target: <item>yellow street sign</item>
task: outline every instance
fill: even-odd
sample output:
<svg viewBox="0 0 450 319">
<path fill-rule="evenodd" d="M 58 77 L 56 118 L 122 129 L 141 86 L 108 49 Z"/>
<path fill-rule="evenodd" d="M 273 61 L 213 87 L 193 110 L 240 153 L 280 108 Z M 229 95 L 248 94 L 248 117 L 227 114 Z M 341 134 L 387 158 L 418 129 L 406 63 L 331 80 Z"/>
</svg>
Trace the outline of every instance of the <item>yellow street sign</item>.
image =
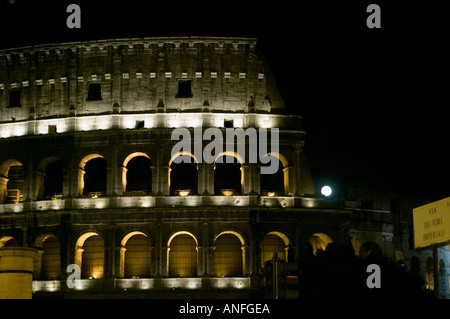
<svg viewBox="0 0 450 319">
<path fill-rule="evenodd" d="M 442 243 L 450 241 L 450 197 L 427 204 L 413 209 L 414 242 L 415 248 L 423 248 Z"/>
</svg>

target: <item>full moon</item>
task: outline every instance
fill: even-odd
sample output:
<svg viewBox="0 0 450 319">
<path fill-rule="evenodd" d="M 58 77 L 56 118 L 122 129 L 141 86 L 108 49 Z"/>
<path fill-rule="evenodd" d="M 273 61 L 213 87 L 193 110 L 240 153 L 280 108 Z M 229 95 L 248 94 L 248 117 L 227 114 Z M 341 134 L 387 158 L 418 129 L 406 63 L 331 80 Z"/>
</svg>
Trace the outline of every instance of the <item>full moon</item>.
<svg viewBox="0 0 450 319">
<path fill-rule="evenodd" d="M 321 190 L 321 194 L 327 197 L 331 195 L 332 191 L 331 187 L 329 186 L 323 186 Z"/>
</svg>

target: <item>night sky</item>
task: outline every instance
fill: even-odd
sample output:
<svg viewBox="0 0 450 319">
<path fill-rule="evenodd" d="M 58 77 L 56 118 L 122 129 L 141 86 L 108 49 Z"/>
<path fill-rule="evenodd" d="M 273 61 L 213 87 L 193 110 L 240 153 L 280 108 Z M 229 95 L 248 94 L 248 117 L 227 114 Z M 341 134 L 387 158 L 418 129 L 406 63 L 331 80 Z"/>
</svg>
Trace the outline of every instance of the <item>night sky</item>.
<svg viewBox="0 0 450 319">
<path fill-rule="evenodd" d="M 450 195 L 450 173 L 449 164 L 450 134 L 448 130 L 448 81 L 448 49 L 444 49 L 449 36 L 444 31 L 444 9 L 423 2 L 395 1 L 231 1 L 224 2 L 210 1 L 62 1 L 18 0 L 12 5 L 7 0 L 0 0 L 0 16 L 1 48 L 39 43 L 52 43 L 113 38 L 181 35 L 242 36 L 257 37 L 259 49 L 265 53 L 279 86 L 289 113 L 302 115 L 307 136 L 305 149 L 316 183 L 329 183 L 338 186 L 351 183 L 377 186 L 389 191 L 427 197 L 433 201 Z M 372 2 L 381 6 L 381 29 L 369 29 L 366 25 L 366 8 Z M 68 29 L 66 7 L 71 3 L 79 4 L 82 11 L 81 29 Z"/>
</svg>

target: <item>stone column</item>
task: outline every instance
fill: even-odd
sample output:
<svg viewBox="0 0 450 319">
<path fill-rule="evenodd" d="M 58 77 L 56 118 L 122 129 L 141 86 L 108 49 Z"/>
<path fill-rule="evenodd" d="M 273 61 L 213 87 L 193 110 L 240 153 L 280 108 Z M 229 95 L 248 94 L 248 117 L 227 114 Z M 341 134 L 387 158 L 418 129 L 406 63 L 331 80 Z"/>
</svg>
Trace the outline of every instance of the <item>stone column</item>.
<svg viewBox="0 0 450 319">
<path fill-rule="evenodd" d="M 76 179 L 77 191 L 75 196 L 81 196 L 83 195 L 84 187 L 84 178 L 85 170 L 81 168 L 77 168 L 76 171 L 77 172 L 73 174 L 77 176 Z M 74 170 L 75 172 L 75 169 Z"/>
<path fill-rule="evenodd" d="M 214 193 L 214 165 L 203 162 L 203 163 L 199 164 L 198 167 L 198 194 L 201 195 L 213 195 Z"/>
<path fill-rule="evenodd" d="M 292 192 L 295 196 L 299 196 L 299 188 L 300 180 L 299 182 L 300 161 L 300 154 L 301 148 L 298 144 L 293 146 L 294 152 L 293 150 L 294 155 L 293 157 L 292 174 L 292 178 L 289 178 L 289 182 L 291 183 L 290 188 L 291 186 L 290 192 Z"/>
<path fill-rule="evenodd" d="M 244 245 L 241 247 L 242 253 L 243 272 L 243 273 L 244 278 L 246 276 L 252 275 L 252 271 L 250 261 L 249 247 L 248 245 Z"/>
<path fill-rule="evenodd" d="M 19 247 L 4 247 L 0 249 L 0 299 L 32 299 L 32 284 L 34 265 L 34 261 L 37 251 L 36 249 Z"/>
<path fill-rule="evenodd" d="M 165 110 L 165 93 L 166 89 L 165 66 L 165 52 L 163 43 L 158 43 L 158 59 L 156 68 L 157 74 L 156 100 L 158 101 L 156 107 L 157 107 L 157 111 L 162 112 Z M 162 123 L 157 123 L 160 125 Z"/>
<path fill-rule="evenodd" d="M 33 172 L 32 167 L 33 163 L 32 159 L 28 159 L 28 165 L 24 166 L 25 174 L 25 179 L 23 185 L 22 194 L 23 192 L 23 201 L 31 201 L 32 199 L 32 191 L 33 185 L 32 187 L 33 179 Z"/>
<path fill-rule="evenodd" d="M 116 171 L 116 180 L 117 178 L 116 186 L 116 194 L 119 195 L 124 195 L 126 191 L 127 181 L 127 173 L 128 169 L 125 166 L 119 165 Z"/>
<path fill-rule="evenodd" d="M 44 252 L 43 250 L 37 250 L 33 262 L 34 266 L 33 273 L 33 280 L 39 280 L 41 279 L 42 265 L 42 256 Z"/>
<path fill-rule="evenodd" d="M 157 249 L 155 245 L 153 243 L 151 246 L 150 256 L 151 254 L 151 268 L 150 273 L 152 277 L 156 277 L 158 274 L 158 266 Z"/>
<path fill-rule="evenodd" d="M 259 194 L 260 188 L 260 184 L 259 167 L 257 164 L 251 163 L 253 164 L 243 164 L 241 168 L 241 171 L 243 175 L 242 192 L 242 194 L 254 195 Z"/>
<path fill-rule="evenodd" d="M 251 260 L 252 266 L 251 264 L 252 270 L 252 276 L 256 276 L 261 273 L 261 243 L 260 239 L 258 235 L 262 232 L 260 231 L 256 231 L 256 229 L 252 229 L 252 236 L 251 234 L 253 244 L 251 250 L 252 262 Z M 286 257 L 287 255 L 287 250 L 288 246 L 286 249 Z"/>
<path fill-rule="evenodd" d="M 202 257 L 202 270 L 199 274 L 204 277 L 208 277 L 209 275 L 209 267 L 210 269 L 209 260 L 209 256 L 208 256 L 210 248 L 209 245 L 209 226 L 208 222 L 204 222 L 202 226 L 203 226 L 202 239 L 201 238 L 202 243 L 202 247 L 201 251 Z M 200 251 L 199 249 L 199 253 L 200 255 Z"/>
<path fill-rule="evenodd" d="M 118 146 L 115 142 L 111 147 L 112 151 L 111 158 L 109 159 L 111 163 L 110 166 L 110 175 L 107 176 L 111 177 L 107 179 L 107 183 L 111 185 L 111 187 L 109 195 L 115 196 L 122 195 L 124 191 L 123 187 L 122 174 L 122 163 L 118 163 Z"/>
<path fill-rule="evenodd" d="M 35 171 L 33 174 L 34 180 L 36 181 L 35 184 L 35 188 L 32 195 L 30 196 L 36 200 L 44 199 L 44 189 L 45 173 L 41 171 Z"/>
<path fill-rule="evenodd" d="M 155 170 L 152 169 L 152 192 L 158 196 L 167 195 L 168 184 L 168 171 L 169 167 L 167 165 L 163 166 L 163 151 L 160 144 L 157 144 L 158 149 L 156 157 L 156 163 Z"/>
<path fill-rule="evenodd" d="M 162 224 L 158 222 L 156 229 L 155 240 L 156 238 L 154 256 L 152 254 L 152 262 L 153 266 L 156 270 L 154 274 L 155 277 L 160 277 L 165 276 L 165 272 L 163 268 L 166 264 L 167 263 L 163 262 L 162 233 Z"/>
<path fill-rule="evenodd" d="M 197 165 L 198 171 L 198 176 L 197 191 L 199 195 L 205 194 L 206 196 L 205 189 L 206 184 L 205 181 L 206 174 L 205 169 L 205 163 L 202 163 Z"/>
<path fill-rule="evenodd" d="M 241 167 L 241 192 L 239 195 L 249 194 L 250 192 L 252 174 L 251 173 L 251 169 L 249 164 L 243 164 Z"/>
<path fill-rule="evenodd" d="M 77 113 L 77 90 L 78 86 L 77 75 L 77 65 L 78 59 L 75 47 L 67 54 L 72 53 L 69 59 L 68 78 L 69 82 L 67 96 L 69 97 L 68 101 L 69 107 L 69 114 L 74 117 Z M 76 119 L 72 122 L 73 126 L 70 126 L 70 130 L 75 130 L 75 125 Z M 35 103 L 37 104 L 40 102 L 38 101 Z"/>
<path fill-rule="evenodd" d="M 119 247 L 115 247 L 115 253 L 117 256 L 117 251 L 119 251 L 119 259 L 120 257 L 119 264 L 119 278 L 124 278 L 125 276 L 125 258 L 126 250 L 128 250 L 124 247 L 123 246 Z"/>
<path fill-rule="evenodd" d="M 197 245 L 197 274 L 195 274 L 199 277 L 203 276 L 205 267 L 204 253 L 207 249 L 205 249 L 205 247 L 199 245 L 198 247 Z"/>
<path fill-rule="evenodd" d="M 62 170 L 63 178 L 63 188 L 62 190 L 63 194 L 63 198 L 65 198 L 69 197 L 70 191 L 70 177 L 69 175 L 70 169 L 63 168 Z"/>
<path fill-rule="evenodd" d="M 162 277 L 167 277 L 169 276 L 168 263 L 170 247 L 166 247 L 168 246 L 165 244 L 161 247 L 160 252 L 160 268 L 159 275 Z"/>
<path fill-rule="evenodd" d="M 214 262 L 214 255 L 215 247 L 214 245 L 208 247 L 207 266 L 207 274 L 211 276 L 213 276 L 215 275 Z"/>
<path fill-rule="evenodd" d="M 214 177 L 214 164 L 207 164 L 205 168 L 205 179 L 206 183 L 205 188 L 205 192 L 209 194 L 210 195 L 214 195 L 215 190 L 214 187 L 214 182 L 215 184 Z"/>
<path fill-rule="evenodd" d="M 283 172 L 284 182 L 284 192 L 286 196 L 288 196 L 290 192 L 291 187 L 290 186 L 290 180 L 293 178 L 290 178 L 290 167 L 289 165 L 283 168 L 282 167 Z"/>
<path fill-rule="evenodd" d="M 78 168 L 79 163 L 75 164 L 73 156 L 68 160 L 67 173 L 67 178 L 65 181 L 66 183 L 67 193 L 63 193 L 65 198 L 70 198 L 77 197 L 78 195 L 78 172 L 79 166 Z"/>
<path fill-rule="evenodd" d="M 121 91 L 121 61 L 122 57 L 119 51 L 118 47 L 115 46 L 112 53 L 113 57 L 113 68 L 111 84 L 111 96 L 113 108 L 114 113 L 120 113 Z"/>
<path fill-rule="evenodd" d="M 161 171 L 160 175 L 159 192 L 162 195 L 169 195 L 169 183 L 170 167 L 167 165 L 164 165 L 160 166 Z"/>
<path fill-rule="evenodd" d="M 249 194 L 251 195 L 255 195 L 260 194 L 260 168 L 258 164 L 253 163 L 249 165 L 250 169 L 250 174 L 249 178 L 250 178 L 249 184 L 250 186 L 250 190 Z"/>
<path fill-rule="evenodd" d="M 116 266 L 115 262 L 116 258 L 115 241 L 116 243 L 115 236 L 116 232 L 113 225 L 112 224 L 109 228 L 109 244 L 107 240 L 105 243 L 105 262 L 104 277 L 107 279 L 111 279 L 117 277 L 116 274 Z"/>
<path fill-rule="evenodd" d="M 114 175 L 115 175 L 116 171 L 115 167 L 109 165 L 106 167 L 107 175 L 106 188 L 106 192 L 105 196 L 113 196 L 117 194 L 114 194 L 114 183 L 116 179 Z"/>
</svg>

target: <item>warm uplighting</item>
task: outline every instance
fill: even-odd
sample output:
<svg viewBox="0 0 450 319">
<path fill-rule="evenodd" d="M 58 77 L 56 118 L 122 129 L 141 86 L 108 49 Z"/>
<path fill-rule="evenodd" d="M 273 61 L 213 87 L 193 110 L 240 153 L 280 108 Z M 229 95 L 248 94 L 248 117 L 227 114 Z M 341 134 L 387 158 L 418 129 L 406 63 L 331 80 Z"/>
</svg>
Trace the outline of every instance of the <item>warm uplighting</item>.
<svg viewBox="0 0 450 319">
<path fill-rule="evenodd" d="M 102 196 L 102 193 L 100 192 L 89 192 L 89 197 L 94 199 L 98 198 Z"/>
<path fill-rule="evenodd" d="M 135 129 L 138 122 L 142 125 L 140 128 L 150 128 L 155 127 L 158 121 L 162 121 L 163 125 L 169 128 L 210 126 L 213 127 L 224 127 L 225 120 L 231 122 L 233 128 L 242 128 L 246 127 L 245 121 L 242 114 L 230 116 L 228 113 L 216 113 L 212 116 L 201 113 L 152 114 L 151 112 L 137 115 L 133 114 L 119 114 L 97 115 L 83 116 L 79 118 L 63 117 L 48 119 L 41 118 L 10 123 L 0 123 L 0 138 L 7 138 L 19 136 L 55 133 L 61 133 L 73 131 L 84 131 L 107 130 L 117 126 L 121 129 Z M 255 114 L 256 127 L 261 128 L 272 128 L 279 127 L 282 122 L 282 115 L 277 115 Z"/>
<path fill-rule="evenodd" d="M 190 194 L 190 190 L 179 190 L 178 192 L 179 196 L 185 197 L 186 196 Z"/>
<path fill-rule="evenodd" d="M 221 191 L 224 196 L 230 196 L 234 194 L 234 190 L 232 189 L 222 189 Z"/>
<path fill-rule="evenodd" d="M 271 197 L 275 196 L 275 192 L 269 192 L 268 191 L 267 196 Z"/>
</svg>

